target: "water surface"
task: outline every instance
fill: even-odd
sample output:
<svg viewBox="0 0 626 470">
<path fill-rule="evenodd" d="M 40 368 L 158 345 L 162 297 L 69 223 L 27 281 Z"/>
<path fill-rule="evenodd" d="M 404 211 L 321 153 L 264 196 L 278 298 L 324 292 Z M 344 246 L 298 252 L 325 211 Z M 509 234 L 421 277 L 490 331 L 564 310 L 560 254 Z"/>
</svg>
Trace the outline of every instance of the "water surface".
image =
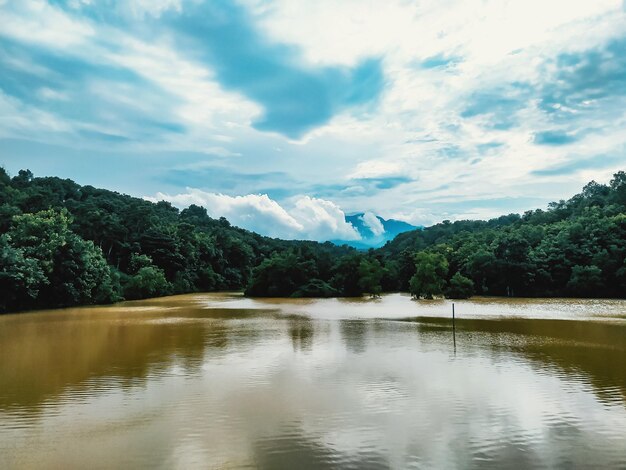
<svg viewBox="0 0 626 470">
<path fill-rule="evenodd" d="M 0 468 L 535 468 L 626 468 L 626 302 L 606 300 L 476 299 L 456 303 L 457 319 L 453 336 L 450 301 L 414 301 L 396 293 L 375 301 L 365 299 L 289 300 L 280 299 L 250 300 L 234 294 L 198 294 L 95 307 L 0 316 Z"/>
</svg>

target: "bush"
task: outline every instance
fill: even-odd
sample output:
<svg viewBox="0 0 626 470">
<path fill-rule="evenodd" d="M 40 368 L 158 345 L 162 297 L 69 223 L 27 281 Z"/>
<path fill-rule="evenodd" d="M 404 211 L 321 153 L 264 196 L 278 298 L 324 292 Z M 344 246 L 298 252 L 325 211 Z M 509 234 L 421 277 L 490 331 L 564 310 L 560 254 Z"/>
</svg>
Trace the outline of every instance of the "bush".
<svg viewBox="0 0 626 470">
<path fill-rule="evenodd" d="M 172 293 L 172 286 L 167 280 L 163 270 L 154 266 L 150 266 L 140 268 L 137 274 L 127 277 L 124 287 L 124 298 L 131 300 L 166 295 Z"/>
<path fill-rule="evenodd" d="M 468 298 L 472 296 L 474 292 L 474 284 L 472 280 L 464 276 L 457 272 L 451 279 L 447 290 L 446 291 L 446 297 L 452 299 L 464 299 Z"/>
<path fill-rule="evenodd" d="M 338 296 L 339 292 L 334 288 L 327 283 L 319 279 L 313 279 L 293 293 L 291 297 L 320 297 L 325 298 Z"/>
</svg>

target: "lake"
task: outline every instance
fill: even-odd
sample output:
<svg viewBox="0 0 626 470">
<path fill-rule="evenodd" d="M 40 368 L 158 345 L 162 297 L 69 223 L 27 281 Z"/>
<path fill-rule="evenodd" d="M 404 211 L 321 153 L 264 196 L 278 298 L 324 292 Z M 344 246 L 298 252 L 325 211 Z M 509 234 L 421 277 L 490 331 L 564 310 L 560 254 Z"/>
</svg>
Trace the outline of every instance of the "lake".
<svg viewBox="0 0 626 470">
<path fill-rule="evenodd" d="M 455 302 L 456 322 L 453 332 L 450 301 L 412 301 L 407 295 L 391 294 L 379 299 L 248 299 L 236 294 L 193 294 L 97 307 L 77 308 L 0 316 L 0 468 L 287 468 L 395 468 L 626 468 L 626 301 L 608 300 L 479 298 Z"/>
</svg>

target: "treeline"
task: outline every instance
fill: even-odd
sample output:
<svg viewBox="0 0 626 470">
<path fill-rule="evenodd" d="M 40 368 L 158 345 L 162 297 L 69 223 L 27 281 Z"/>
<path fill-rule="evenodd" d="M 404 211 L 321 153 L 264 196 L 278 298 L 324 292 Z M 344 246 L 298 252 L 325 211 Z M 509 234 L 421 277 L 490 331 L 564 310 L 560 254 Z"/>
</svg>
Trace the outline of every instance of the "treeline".
<svg viewBox="0 0 626 470">
<path fill-rule="evenodd" d="M 364 292 L 374 295 L 388 291 L 409 291 L 414 297 L 427 298 L 444 295 L 451 298 L 465 298 L 475 294 L 501 296 L 531 296 L 626 297 L 626 172 L 617 172 L 608 185 L 591 182 L 581 192 L 570 199 L 551 203 L 546 210 L 537 209 L 523 214 L 511 214 L 487 221 L 445 221 L 434 226 L 401 234 L 381 249 L 343 257 L 330 271 L 306 253 L 278 253 L 255 268 L 247 293 L 251 295 L 314 295 L 322 292 L 328 295 L 358 295 Z"/>
<path fill-rule="evenodd" d="M 512 214 L 488 221 L 443 222 L 429 228 L 403 233 L 380 249 L 362 252 L 328 243 L 271 239 L 230 225 L 224 217 L 217 220 L 208 216 L 206 209 L 193 205 L 181 211 L 166 202 L 155 203 L 53 177 L 36 178 L 26 169 L 11 177 L 0 167 L 0 312 L 108 302 L 198 291 L 243 290 L 249 296 L 325 297 L 371 295 L 392 291 L 409 291 L 416 297 L 445 296 L 459 298 L 473 295 L 626 297 L 626 173 L 618 172 L 608 185 L 591 182 L 577 196 L 522 215 Z"/>
<path fill-rule="evenodd" d="M 189 292 L 223 290 L 243 290 L 249 284 L 253 268 L 278 253 L 294 252 L 299 258 L 311 252 L 319 266 L 331 264 L 355 249 L 307 241 L 287 241 L 269 238 L 232 226 L 223 217 L 218 220 L 208 217 L 206 209 L 193 205 L 181 211 L 166 202 L 155 203 L 90 186 L 81 186 L 70 180 L 53 177 L 35 178 L 29 170 L 22 170 L 12 178 L 0 167 L 0 312 L 111 302 Z"/>
<path fill-rule="evenodd" d="M 447 221 L 425 229 L 401 234 L 380 250 L 385 267 L 396 272 L 397 290 L 409 290 L 418 295 L 439 294 L 450 288 L 457 291 L 462 282 L 468 292 L 485 295 L 506 296 L 533 296 L 626 297 L 626 173 L 619 171 L 607 185 L 592 182 L 586 185 L 581 192 L 570 199 L 549 204 L 547 210 L 538 209 L 526 212 L 522 215 L 512 214 L 487 221 L 460 221 L 452 223 Z M 422 281 L 413 278 L 416 272 Z M 422 286 L 429 283 L 435 285 L 427 288 Z"/>
</svg>

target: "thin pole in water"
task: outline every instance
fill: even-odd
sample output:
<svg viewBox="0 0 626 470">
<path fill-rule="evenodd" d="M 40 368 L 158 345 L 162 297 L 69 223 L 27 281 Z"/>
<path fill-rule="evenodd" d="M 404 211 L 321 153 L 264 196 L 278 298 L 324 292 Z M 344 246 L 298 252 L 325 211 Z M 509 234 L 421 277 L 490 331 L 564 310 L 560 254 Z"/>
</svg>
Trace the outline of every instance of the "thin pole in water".
<svg viewBox="0 0 626 470">
<path fill-rule="evenodd" d="M 452 303 L 452 318 L 453 334 L 454 352 L 456 355 L 456 344 L 455 325 L 455 305 L 456 304 Z"/>
</svg>

